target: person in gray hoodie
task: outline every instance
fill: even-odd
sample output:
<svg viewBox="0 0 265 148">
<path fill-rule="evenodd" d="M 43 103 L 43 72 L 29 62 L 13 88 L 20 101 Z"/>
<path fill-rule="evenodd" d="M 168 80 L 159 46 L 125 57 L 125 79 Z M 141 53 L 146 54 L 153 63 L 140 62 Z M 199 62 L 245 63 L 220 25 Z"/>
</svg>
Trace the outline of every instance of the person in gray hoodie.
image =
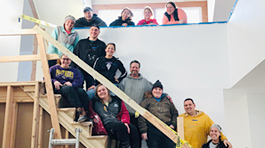
<svg viewBox="0 0 265 148">
<path fill-rule="evenodd" d="M 139 73 L 140 69 L 140 64 L 137 60 L 133 60 L 130 64 L 130 75 L 129 75 L 123 79 L 119 85 L 119 88 L 124 92 L 132 99 L 137 103 L 140 104 L 144 98 L 144 95 L 146 91 L 150 91 L 152 88 L 153 84 L 150 82 Z M 136 113 L 134 109 L 132 109 L 129 105 L 125 103 L 125 105 L 128 111 L 129 111 L 130 119 L 131 124 L 135 125 L 138 129 L 139 132 L 138 124 L 138 120 L 139 114 Z M 141 145 L 141 136 L 139 133 L 140 147 Z"/>
</svg>

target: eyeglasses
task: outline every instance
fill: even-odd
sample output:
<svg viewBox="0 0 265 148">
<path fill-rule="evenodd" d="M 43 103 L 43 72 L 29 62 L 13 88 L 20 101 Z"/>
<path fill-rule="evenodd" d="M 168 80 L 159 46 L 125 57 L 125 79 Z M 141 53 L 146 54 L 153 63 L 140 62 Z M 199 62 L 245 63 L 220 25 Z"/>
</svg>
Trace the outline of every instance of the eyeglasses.
<svg viewBox="0 0 265 148">
<path fill-rule="evenodd" d="M 67 58 L 62 58 L 62 60 L 69 61 L 71 59 Z"/>
</svg>

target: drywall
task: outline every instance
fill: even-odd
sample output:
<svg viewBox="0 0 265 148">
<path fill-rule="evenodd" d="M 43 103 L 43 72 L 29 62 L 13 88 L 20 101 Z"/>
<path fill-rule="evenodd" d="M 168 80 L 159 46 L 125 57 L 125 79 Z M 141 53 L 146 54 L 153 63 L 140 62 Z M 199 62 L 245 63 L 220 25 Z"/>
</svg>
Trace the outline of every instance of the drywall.
<svg viewBox="0 0 265 148">
<path fill-rule="evenodd" d="M 261 62 L 264 60 L 265 56 L 265 49 L 264 51 L 265 45 L 264 39 L 265 29 L 265 15 L 264 17 L 265 10 L 263 6 L 265 5 L 265 1 L 261 0 L 255 0 L 251 1 L 245 0 L 239 0 L 237 4 L 236 8 L 228 24 L 228 45 L 229 55 L 230 75 L 231 87 L 235 84 Z M 250 10 L 252 11 L 245 11 Z"/>
<path fill-rule="evenodd" d="M 22 13 L 23 5 L 23 0 L 14 0 L 10 1 L 2 1 L 1 4 L 0 8 L 1 18 L 4 22 L 1 23 L 0 33 L 2 33 L 19 30 L 21 29 L 21 24 L 18 20 L 18 16 L 19 18 Z M 1 47 L 0 52 L 0 56 L 14 56 L 19 55 L 20 45 L 20 36 L 0 36 L 0 41 Z M 4 82 L 11 81 L 15 81 L 17 80 L 18 70 L 18 63 L 0 63 L 1 74 L 0 81 Z M 16 5 L 13 4 L 15 3 Z M 8 9 L 8 14 L 7 12 Z"/>
</svg>

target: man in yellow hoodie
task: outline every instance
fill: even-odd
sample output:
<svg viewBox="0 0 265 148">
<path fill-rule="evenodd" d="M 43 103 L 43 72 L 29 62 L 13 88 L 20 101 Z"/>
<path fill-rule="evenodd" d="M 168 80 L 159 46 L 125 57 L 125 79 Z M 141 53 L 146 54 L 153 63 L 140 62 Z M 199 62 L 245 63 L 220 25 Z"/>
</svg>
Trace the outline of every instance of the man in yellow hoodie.
<svg viewBox="0 0 265 148">
<path fill-rule="evenodd" d="M 196 106 L 194 102 L 191 98 L 188 98 L 184 100 L 184 108 L 186 112 L 186 113 L 180 115 L 179 117 L 183 117 L 184 121 L 184 136 L 185 140 L 189 142 L 193 147 L 194 148 L 201 148 L 203 147 L 201 146 L 207 142 L 207 138 L 210 132 L 210 128 L 214 123 L 210 118 L 210 117 L 203 112 L 195 109 Z M 226 146 L 229 145 L 229 148 L 233 148 L 231 144 L 223 134 L 221 132 L 221 140 L 225 142 L 224 143 Z"/>
</svg>

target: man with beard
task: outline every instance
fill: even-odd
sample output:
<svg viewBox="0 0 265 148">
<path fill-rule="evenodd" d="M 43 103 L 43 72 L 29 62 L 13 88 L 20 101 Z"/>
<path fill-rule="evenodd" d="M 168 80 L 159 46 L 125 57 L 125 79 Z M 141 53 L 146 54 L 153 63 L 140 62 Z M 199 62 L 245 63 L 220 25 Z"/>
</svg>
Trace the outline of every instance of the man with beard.
<svg viewBox="0 0 265 148">
<path fill-rule="evenodd" d="M 123 91 L 132 99 L 137 103 L 140 104 L 144 98 L 144 94 L 146 91 L 150 91 L 152 88 L 153 84 L 150 82 L 139 73 L 140 69 L 140 64 L 137 60 L 133 60 L 130 64 L 130 75 L 129 75 L 120 82 L 119 88 Z M 139 132 L 138 121 L 139 114 L 135 112 L 135 110 L 131 108 L 128 104 L 125 103 L 127 110 L 129 111 L 130 119 L 131 124 L 135 125 L 138 129 Z M 141 144 L 141 137 L 139 133 L 140 146 Z"/>
</svg>

